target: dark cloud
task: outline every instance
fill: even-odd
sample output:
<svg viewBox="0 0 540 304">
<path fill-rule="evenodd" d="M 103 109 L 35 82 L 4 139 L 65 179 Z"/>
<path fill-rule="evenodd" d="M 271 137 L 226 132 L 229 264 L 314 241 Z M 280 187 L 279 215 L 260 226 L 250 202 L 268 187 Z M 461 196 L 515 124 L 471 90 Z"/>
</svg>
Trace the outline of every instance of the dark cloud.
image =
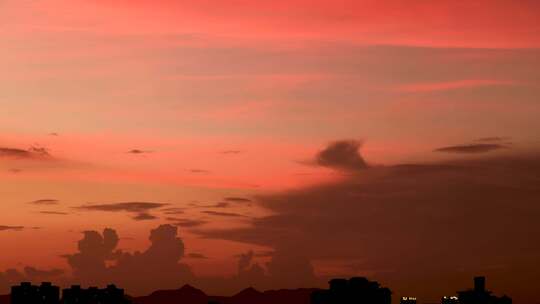
<svg viewBox="0 0 540 304">
<path fill-rule="evenodd" d="M 59 134 L 55 132 L 52 132 L 47 135 L 57 137 L 59 136 Z"/>
<path fill-rule="evenodd" d="M 29 204 L 42 205 L 57 205 L 59 202 L 59 200 L 53 199 L 38 199 L 40 200 L 36 200 L 28 203 L 31 203 Z"/>
<path fill-rule="evenodd" d="M 76 208 L 80 210 L 96 211 L 115 212 L 120 212 L 137 213 L 132 218 L 137 221 L 153 220 L 158 218 L 150 213 L 150 211 L 158 209 L 170 205 L 166 203 L 144 202 L 120 202 L 122 203 L 99 204 L 89 204 L 77 207 Z"/>
<path fill-rule="evenodd" d="M 148 213 L 140 213 L 133 217 L 134 220 L 140 221 L 149 220 L 154 220 L 159 218 L 155 216 Z"/>
<path fill-rule="evenodd" d="M 24 226 L 12 226 L 4 225 L 0 225 L 0 231 L 19 231 L 24 229 Z"/>
<path fill-rule="evenodd" d="M 16 168 L 15 168 L 8 169 L 9 172 L 15 174 L 16 174 L 20 173 L 24 170 Z"/>
<path fill-rule="evenodd" d="M 369 168 L 366 162 L 360 154 L 359 150 L 363 144 L 359 141 L 351 140 L 343 140 L 341 141 L 337 141 L 330 144 L 324 149 L 317 154 L 315 162 L 317 165 L 340 170 L 351 171 L 355 171 Z"/>
<path fill-rule="evenodd" d="M 105 229 L 102 234 L 95 231 L 88 231 L 84 233 L 83 239 L 79 241 L 77 253 L 65 256 L 73 271 L 73 280 L 93 285 L 103 285 L 109 282 L 114 282 L 126 288 L 131 292 L 137 294 L 144 294 L 159 289 L 172 289 L 194 280 L 194 276 L 189 267 L 179 262 L 185 255 L 184 242 L 179 238 L 177 228 L 171 225 L 162 225 L 151 231 L 149 239 L 152 245 L 144 251 L 131 253 L 122 251 L 117 249 L 119 238 L 115 230 Z M 114 262 L 110 267 L 108 262 Z"/>
<path fill-rule="evenodd" d="M 68 215 L 69 213 L 57 211 L 40 211 L 38 212 L 42 214 L 57 215 Z"/>
<path fill-rule="evenodd" d="M 219 202 L 214 204 L 208 205 L 201 205 L 195 207 L 202 208 L 227 208 L 231 206 L 231 204 L 227 202 Z"/>
<path fill-rule="evenodd" d="M 166 214 L 171 214 L 169 215 L 178 214 L 184 214 L 185 212 L 185 208 L 171 207 L 173 208 L 166 208 L 162 209 L 163 213 Z"/>
<path fill-rule="evenodd" d="M 484 144 L 469 144 L 461 145 L 449 146 L 438 148 L 433 151 L 437 152 L 456 153 L 468 154 L 485 153 L 503 149 L 507 149 L 508 147 L 504 145 L 492 143 L 486 143 Z"/>
<path fill-rule="evenodd" d="M 387 282 L 399 293 L 408 292 L 430 299 L 453 291 L 447 286 L 466 286 L 471 277 L 478 273 L 483 273 L 509 290 L 515 290 L 523 298 L 534 296 L 535 290 L 521 285 L 511 277 L 516 273 L 530 281 L 540 275 L 540 268 L 536 262 L 540 249 L 536 237 L 540 232 L 540 182 L 540 159 L 537 154 L 451 161 L 429 164 L 414 164 L 384 167 L 373 167 L 339 181 L 258 197 L 256 201 L 274 215 L 253 219 L 250 227 L 231 229 L 200 229 L 193 231 L 202 237 L 234 241 L 274 248 L 273 263 L 267 266 L 268 274 L 285 274 L 287 268 L 299 265 L 307 276 L 310 272 L 307 261 L 343 261 L 346 266 L 362 260 L 363 272 L 373 273 L 373 278 Z M 352 269 L 343 269 L 344 273 L 355 274 Z M 430 290 L 424 289 L 426 281 L 430 281 Z M 495 270 L 492 265 L 506 265 Z M 289 261 L 278 262 L 282 258 Z"/>
<path fill-rule="evenodd" d="M 45 159 L 52 158 L 47 148 L 37 146 L 33 146 L 26 150 L 24 149 L 5 147 L 0 147 L 0 158 L 26 159 Z"/>
<path fill-rule="evenodd" d="M 146 154 L 153 153 L 153 151 L 145 150 L 135 149 L 133 149 L 128 151 L 125 153 L 132 154 L 137 154 L 135 155 Z"/>
<path fill-rule="evenodd" d="M 232 217 L 248 217 L 246 216 L 241 214 L 235 213 L 226 212 L 210 211 L 200 211 L 203 213 L 215 216 Z"/>
<path fill-rule="evenodd" d="M 165 203 L 145 202 L 122 202 L 118 203 L 98 204 L 89 204 L 77 207 L 79 209 L 84 210 L 97 211 L 120 212 L 128 212 L 143 213 L 152 210 L 161 208 L 165 206 L 170 205 Z"/>
<path fill-rule="evenodd" d="M 240 197 L 227 197 L 223 199 L 228 202 L 241 203 L 251 203 L 252 201 L 251 199 Z"/>
<path fill-rule="evenodd" d="M 185 257 L 192 259 L 208 259 L 208 257 L 203 254 L 199 253 L 190 253 Z"/>
</svg>

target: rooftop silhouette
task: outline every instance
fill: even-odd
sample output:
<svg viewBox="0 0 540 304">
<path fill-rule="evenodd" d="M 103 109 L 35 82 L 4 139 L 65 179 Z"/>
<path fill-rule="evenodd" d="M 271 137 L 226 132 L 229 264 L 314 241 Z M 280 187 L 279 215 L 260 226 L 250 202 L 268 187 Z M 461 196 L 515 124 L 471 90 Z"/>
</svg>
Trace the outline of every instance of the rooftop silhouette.
<svg viewBox="0 0 540 304">
<path fill-rule="evenodd" d="M 62 298 L 60 298 L 60 288 L 51 284 L 50 282 L 44 282 L 39 285 L 33 285 L 29 282 L 22 282 L 20 285 L 12 287 L 10 300 L 11 304 L 100 304 L 129 304 L 130 302 L 126 297 L 123 289 L 119 289 L 114 285 L 108 285 L 105 289 L 100 289 L 96 287 L 90 287 L 85 289 L 78 285 L 74 285 L 69 288 L 63 289 L 62 294 Z"/>
<path fill-rule="evenodd" d="M 347 304 L 358 303 L 381 304 L 391 304 L 391 293 L 390 289 L 381 287 L 379 283 L 362 277 L 355 277 L 348 280 L 346 279 L 334 279 L 329 282 L 330 288 L 327 290 L 321 290 L 313 292 L 311 299 L 311 304 Z"/>
<path fill-rule="evenodd" d="M 79 284 L 63 289 L 60 295 L 60 288 L 49 282 L 44 282 L 39 285 L 33 285 L 29 282 L 24 282 L 12 287 L 10 296 L 0 296 L 0 304 L 130 304 L 271 304 L 391 304 L 391 290 L 381 286 L 378 282 L 369 280 L 363 277 L 355 277 L 348 279 L 330 279 L 328 289 L 310 289 L 306 288 L 260 291 L 251 287 L 245 289 L 232 296 L 210 296 L 198 289 L 190 285 L 185 285 L 181 288 L 169 290 L 157 290 L 146 296 L 136 297 L 130 297 L 125 294 L 123 289 L 119 288 L 112 284 L 101 289 L 97 287 L 82 288 Z M 456 296 L 447 296 L 441 297 L 441 304 L 512 304 L 512 299 L 507 296 L 496 297 L 491 291 L 486 289 L 486 277 L 474 277 L 474 288 L 463 291 L 459 291 Z M 399 298 L 400 304 L 417 304 L 417 298 L 413 296 L 404 296 Z"/>
</svg>

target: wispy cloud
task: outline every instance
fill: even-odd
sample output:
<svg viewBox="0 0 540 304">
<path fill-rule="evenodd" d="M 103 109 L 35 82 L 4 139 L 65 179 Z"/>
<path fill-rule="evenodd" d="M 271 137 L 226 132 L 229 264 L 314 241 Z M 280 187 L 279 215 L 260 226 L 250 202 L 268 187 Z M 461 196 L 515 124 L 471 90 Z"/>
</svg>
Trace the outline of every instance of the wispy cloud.
<svg viewBox="0 0 540 304">
<path fill-rule="evenodd" d="M 52 157 L 47 148 L 42 147 L 38 146 L 33 146 L 28 149 L 24 149 L 9 147 L 0 147 L 0 158 L 24 159 L 51 159 Z"/>
<path fill-rule="evenodd" d="M 36 200 L 28 203 L 38 205 L 55 205 L 59 204 L 59 200 L 53 199 L 38 199 L 40 200 Z"/>
<path fill-rule="evenodd" d="M 241 214 L 235 213 L 226 212 L 210 211 L 200 211 L 203 213 L 210 215 L 228 217 L 248 217 L 246 216 Z"/>
<path fill-rule="evenodd" d="M 507 146 L 499 144 L 483 144 L 477 143 L 479 144 L 470 144 L 450 146 L 443 147 L 435 149 L 434 151 L 437 152 L 455 153 L 470 154 L 485 153 L 494 151 L 508 148 Z"/>
<path fill-rule="evenodd" d="M 131 212 L 142 213 L 169 205 L 169 204 L 165 203 L 145 202 L 122 202 L 118 203 L 98 204 L 89 204 L 80 206 L 75 208 L 83 210 L 96 211 L 121 212 Z"/>
<path fill-rule="evenodd" d="M 70 214 L 66 212 L 54 211 L 40 211 L 38 212 L 42 214 L 57 215 L 68 215 Z"/>
<path fill-rule="evenodd" d="M 19 231 L 24 229 L 24 226 L 12 226 L 4 225 L 0 225 L 0 231 Z"/>
</svg>

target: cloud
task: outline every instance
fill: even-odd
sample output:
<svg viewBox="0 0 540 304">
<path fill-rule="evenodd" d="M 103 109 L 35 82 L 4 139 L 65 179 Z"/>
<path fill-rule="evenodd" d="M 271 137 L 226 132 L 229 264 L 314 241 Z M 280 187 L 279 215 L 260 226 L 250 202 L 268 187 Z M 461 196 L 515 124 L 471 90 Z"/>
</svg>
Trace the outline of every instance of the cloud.
<svg viewBox="0 0 540 304">
<path fill-rule="evenodd" d="M 42 214 L 57 215 L 69 215 L 69 213 L 56 211 L 40 211 L 38 212 Z"/>
<path fill-rule="evenodd" d="M 162 209 L 163 213 L 166 214 L 183 214 L 185 213 L 185 209 L 184 208 L 174 207 L 172 208 L 166 208 Z"/>
<path fill-rule="evenodd" d="M 140 221 L 149 220 L 154 220 L 159 218 L 155 216 L 148 213 L 140 213 L 133 217 L 134 220 Z"/>
<path fill-rule="evenodd" d="M 368 166 L 366 162 L 360 154 L 359 150 L 363 144 L 359 141 L 351 140 L 344 140 L 340 141 L 337 141 L 330 144 L 316 155 L 316 164 L 325 167 L 347 171 L 356 171 L 368 168 Z"/>
<path fill-rule="evenodd" d="M 119 202 L 121 203 L 97 204 L 88 204 L 77 207 L 74 207 L 80 210 L 96 211 L 113 212 L 122 212 L 135 213 L 137 214 L 131 218 L 137 221 L 153 220 L 158 218 L 150 213 L 150 211 L 158 209 L 170 205 L 166 203 L 144 202 Z"/>
<path fill-rule="evenodd" d="M 369 272 L 375 279 L 387 282 L 398 293 L 408 292 L 431 298 L 451 291 L 447 286 L 465 286 L 475 273 L 484 273 L 510 290 L 518 290 L 524 295 L 534 295 L 534 288 L 521 286 L 511 278 L 514 272 L 531 279 L 540 275 L 540 266 L 535 262 L 540 252 L 540 246 L 534 237 L 540 233 L 540 204 L 540 185 L 537 180 L 540 173 L 540 158 L 535 154 L 447 161 L 435 163 L 372 167 L 341 180 L 257 197 L 257 203 L 268 210 L 272 215 L 252 219 L 250 226 L 239 228 L 205 228 L 192 231 L 202 237 L 246 243 L 276 249 L 268 273 L 285 275 L 286 268 L 302 267 L 305 275 L 310 273 L 308 261 L 328 262 L 341 261 L 344 266 L 339 273 L 353 275 L 359 273 L 347 266 L 362 260 L 364 273 Z M 494 270 L 492 265 L 505 264 L 507 268 Z M 425 281 L 430 280 L 431 289 L 425 290 Z M 282 258 L 290 261 L 279 262 Z"/>
<path fill-rule="evenodd" d="M 99 204 L 89 204 L 77 207 L 76 208 L 84 210 L 95 211 L 120 212 L 132 212 L 139 213 L 161 208 L 170 204 L 165 203 L 144 202 L 119 202 L 121 203 Z"/>
<path fill-rule="evenodd" d="M 146 154 L 153 153 L 153 151 L 143 150 L 137 149 L 133 149 L 128 151 L 125 153 L 138 155 L 142 154 Z"/>
<path fill-rule="evenodd" d="M 24 229 L 24 226 L 14 226 L 0 225 L 0 231 L 20 231 Z"/>
<path fill-rule="evenodd" d="M 469 144 L 461 145 L 449 146 L 438 148 L 433 151 L 437 152 L 454 153 L 470 154 L 485 153 L 503 149 L 507 149 L 508 147 L 504 145 L 492 143 L 487 143 L 483 144 L 477 143 L 479 144 Z"/>
<path fill-rule="evenodd" d="M 241 203 L 251 203 L 252 201 L 251 199 L 240 197 L 227 197 L 223 199 L 228 202 Z"/>
<path fill-rule="evenodd" d="M 197 206 L 197 207 L 202 208 L 227 208 L 231 206 L 232 205 L 228 202 L 219 202 L 214 204 L 208 205 Z"/>
<path fill-rule="evenodd" d="M 201 213 L 203 213 L 216 216 L 231 217 L 248 217 L 246 216 L 241 214 L 235 213 L 226 212 L 210 211 L 201 211 Z"/>
<path fill-rule="evenodd" d="M 42 205 L 57 205 L 59 202 L 59 200 L 53 199 L 38 199 L 40 200 L 36 200 L 28 203 L 31 203 L 29 204 Z"/>
<path fill-rule="evenodd" d="M 33 146 L 26 150 L 17 148 L 5 147 L 0 147 L 0 158 L 24 159 L 39 159 L 43 160 L 52 158 L 47 148 L 37 146 Z"/>
<path fill-rule="evenodd" d="M 79 241 L 78 252 L 66 256 L 67 260 L 73 271 L 73 280 L 92 285 L 103 285 L 109 282 L 114 282 L 135 294 L 144 294 L 159 289 L 170 289 L 177 288 L 194 279 L 193 273 L 187 265 L 180 263 L 185 254 L 184 243 L 178 235 L 178 229 L 171 225 L 162 225 L 150 231 L 150 247 L 142 252 L 129 253 L 117 249 L 119 238 L 115 230 L 111 229 L 105 229 L 102 234 L 95 231 L 88 231 L 84 233 L 83 239 Z M 109 261 L 115 264 L 109 267 Z"/>
</svg>

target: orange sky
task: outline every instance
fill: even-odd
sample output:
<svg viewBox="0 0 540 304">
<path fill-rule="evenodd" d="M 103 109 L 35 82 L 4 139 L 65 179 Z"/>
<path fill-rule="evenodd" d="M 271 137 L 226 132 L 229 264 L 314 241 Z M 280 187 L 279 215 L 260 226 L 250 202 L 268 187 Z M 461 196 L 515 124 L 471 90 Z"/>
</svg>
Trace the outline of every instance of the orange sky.
<svg viewBox="0 0 540 304">
<path fill-rule="evenodd" d="M 249 242 L 239 237 L 208 237 L 211 231 L 256 226 L 257 220 L 286 211 L 259 198 L 345 181 L 350 174 L 336 167 L 317 164 L 316 155 L 334 141 L 348 139 L 363 141 L 362 156 L 371 168 L 408 163 L 437 163 L 449 160 L 534 154 L 538 146 L 540 81 L 540 5 L 535 1 L 486 0 L 474 1 L 337 0 L 249 1 L 244 0 L 202 1 L 143 0 L 131 1 L 50 0 L 44 1 L 5 0 L 0 2 L 0 189 L 0 219 L 2 250 L 0 269 L 28 266 L 69 269 L 63 254 L 74 253 L 82 231 L 115 228 L 122 239 L 119 247 L 130 251 L 147 249 L 149 231 L 161 224 L 174 222 L 163 208 L 182 208 L 180 219 L 200 222 L 178 227 L 188 253 L 201 253 L 208 259 L 186 259 L 197 276 L 236 275 L 238 253 L 275 250 L 273 243 Z M 168 204 L 149 212 L 156 218 L 135 221 L 136 212 L 125 210 L 116 212 L 90 211 L 80 207 L 96 204 L 114 204 L 125 202 L 151 202 Z M 356 272 L 346 266 L 364 259 L 361 254 L 353 257 L 311 257 L 316 273 L 328 275 Z M 213 206 L 231 197 L 250 199 L 251 204 L 230 204 L 225 208 Z M 459 153 L 433 153 L 436 148 L 462 145 L 475 147 L 441 150 Z M 368 263 L 364 273 L 386 272 Z M 52 204 L 31 203 L 44 199 L 55 200 Z M 269 257 L 255 257 L 264 263 Z"/>
</svg>

